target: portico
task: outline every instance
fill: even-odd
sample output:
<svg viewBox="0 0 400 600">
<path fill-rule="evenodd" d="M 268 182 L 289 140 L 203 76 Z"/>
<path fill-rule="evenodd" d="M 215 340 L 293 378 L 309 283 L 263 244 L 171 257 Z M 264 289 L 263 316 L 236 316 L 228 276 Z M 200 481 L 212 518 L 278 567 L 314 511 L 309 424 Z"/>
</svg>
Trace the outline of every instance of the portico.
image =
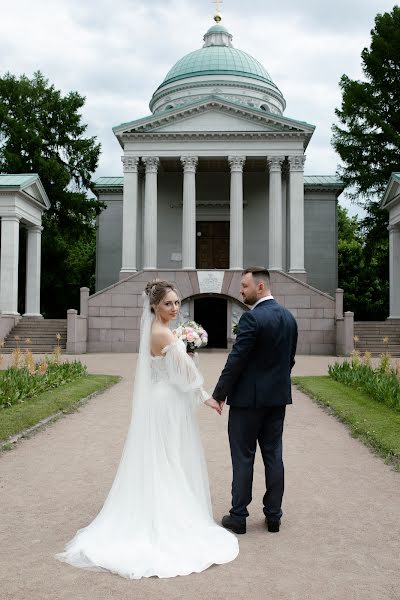
<svg viewBox="0 0 400 600">
<path fill-rule="evenodd" d="M 42 213 L 50 207 L 50 203 L 38 176 L 34 174 L 27 175 L 0 175 L 0 208 L 1 230 L 0 273 L 0 310 L 2 316 L 18 317 L 18 294 L 19 248 L 20 227 L 26 227 L 26 276 L 25 309 L 23 316 L 42 318 L 40 311 L 41 242 L 42 220 Z"/>
</svg>

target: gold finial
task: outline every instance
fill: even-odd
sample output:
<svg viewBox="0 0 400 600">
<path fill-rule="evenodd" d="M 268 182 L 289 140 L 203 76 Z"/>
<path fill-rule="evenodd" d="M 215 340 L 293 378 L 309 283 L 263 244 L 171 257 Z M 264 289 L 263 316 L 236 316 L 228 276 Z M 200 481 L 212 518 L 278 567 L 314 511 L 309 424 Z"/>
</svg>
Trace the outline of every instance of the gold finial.
<svg viewBox="0 0 400 600">
<path fill-rule="evenodd" d="M 215 22 L 217 23 L 221 22 L 222 18 L 222 16 L 220 10 L 221 5 L 223 2 L 223 0 L 212 0 L 212 4 L 213 2 L 216 6 L 216 13 L 214 17 Z"/>
</svg>

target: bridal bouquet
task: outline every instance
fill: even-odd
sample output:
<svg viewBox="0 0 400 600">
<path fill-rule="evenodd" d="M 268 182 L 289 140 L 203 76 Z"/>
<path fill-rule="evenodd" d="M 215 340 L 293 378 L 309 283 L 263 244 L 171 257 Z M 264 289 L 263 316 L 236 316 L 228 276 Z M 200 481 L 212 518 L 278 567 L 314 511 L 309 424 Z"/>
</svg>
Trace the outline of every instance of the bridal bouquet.
<svg viewBox="0 0 400 600">
<path fill-rule="evenodd" d="M 207 345 L 208 341 L 208 335 L 202 326 L 193 321 L 186 321 L 172 332 L 177 338 L 182 340 L 185 343 L 187 352 L 192 354 L 196 350 Z"/>
</svg>

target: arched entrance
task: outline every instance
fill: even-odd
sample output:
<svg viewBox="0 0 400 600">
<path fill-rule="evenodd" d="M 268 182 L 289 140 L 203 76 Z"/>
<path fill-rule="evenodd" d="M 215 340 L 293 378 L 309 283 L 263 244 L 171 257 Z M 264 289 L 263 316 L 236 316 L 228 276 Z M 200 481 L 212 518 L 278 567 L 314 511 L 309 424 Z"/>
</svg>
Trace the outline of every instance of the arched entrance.
<svg viewBox="0 0 400 600">
<path fill-rule="evenodd" d="M 208 333 L 209 338 L 208 348 L 216 348 L 227 349 L 227 312 L 228 302 L 225 297 L 210 296 L 194 298 L 194 319 L 197 323 L 201 324 Z"/>
</svg>

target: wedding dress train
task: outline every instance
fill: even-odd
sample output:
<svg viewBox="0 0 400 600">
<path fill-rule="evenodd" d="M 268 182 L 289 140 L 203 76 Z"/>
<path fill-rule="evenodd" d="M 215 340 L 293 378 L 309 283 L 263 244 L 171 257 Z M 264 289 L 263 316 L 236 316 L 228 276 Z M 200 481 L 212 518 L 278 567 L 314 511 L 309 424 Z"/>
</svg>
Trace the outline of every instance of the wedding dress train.
<svg viewBox="0 0 400 600">
<path fill-rule="evenodd" d="M 162 357 L 151 357 L 149 349 L 151 318 L 149 307 L 142 323 L 141 346 L 136 377 L 132 420 L 119 468 L 111 490 L 101 511 L 90 525 L 80 530 L 57 558 L 76 567 L 110 571 L 131 579 L 154 576 L 171 577 L 202 571 L 212 565 L 231 561 L 238 555 L 238 543 L 235 536 L 216 524 L 213 519 L 207 472 L 196 416 L 198 404 L 208 398 L 202 387 L 202 377 L 187 354 L 183 342 L 179 340 L 164 348 Z"/>
</svg>

